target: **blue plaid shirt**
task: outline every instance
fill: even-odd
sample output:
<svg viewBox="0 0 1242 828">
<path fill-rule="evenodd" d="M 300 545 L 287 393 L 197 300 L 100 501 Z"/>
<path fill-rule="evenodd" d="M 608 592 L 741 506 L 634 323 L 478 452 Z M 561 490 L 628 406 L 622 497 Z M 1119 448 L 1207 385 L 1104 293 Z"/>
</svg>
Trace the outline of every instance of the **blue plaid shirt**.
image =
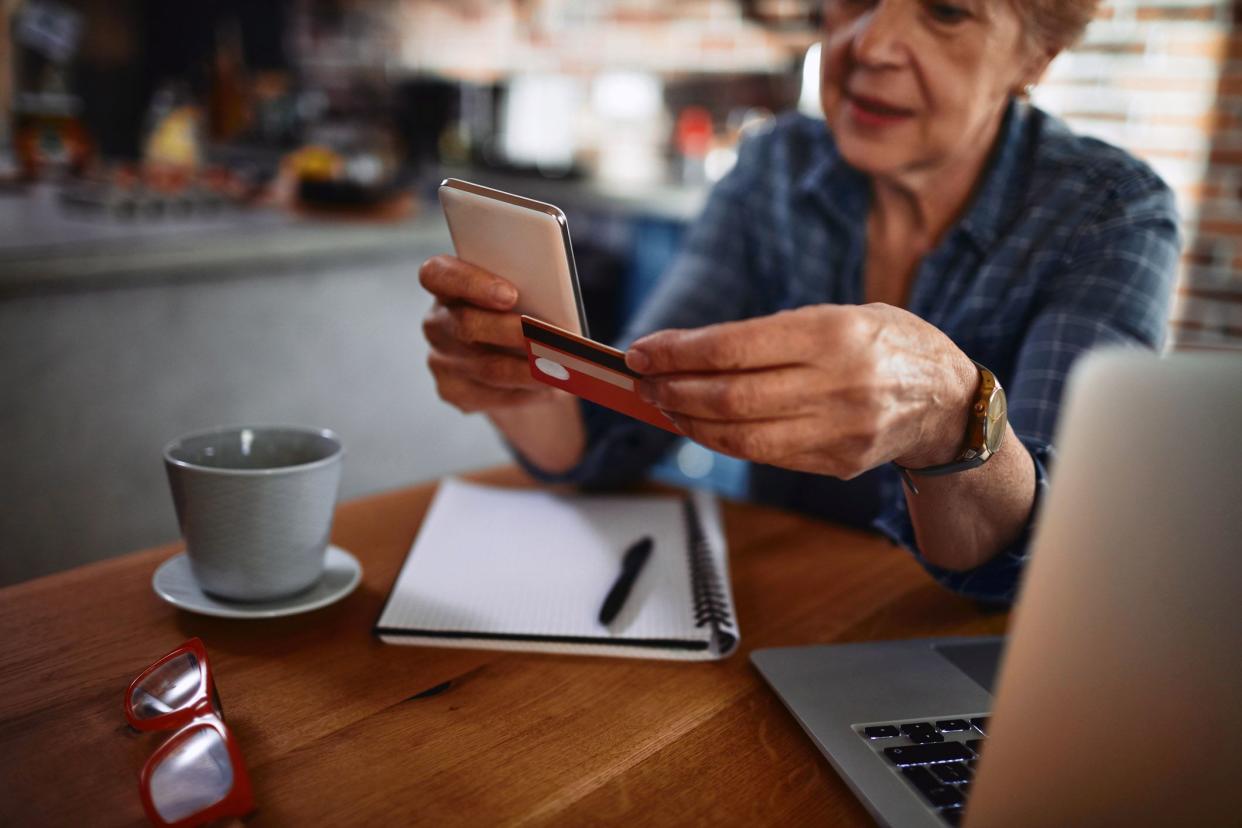
<svg viewBox="0 0 1242 828">
<path fill-rule="evenodd" d="M 1011 427 L 1033 456 L 1040 495 L 1047 487 L 1053 437 L 1067 373 L 1080 355 L 1104 344 L 1158 349 L 1162 345 L 1179 248 L 1176 211 L 1171 191 L 1147 165 L 1115 147 L 1071 133 L 1060 120 L 1017 101 L 1010 105 L 984 177 L 964 215 L 919 266 L 906 308 L 946 333 L 966 355 L 994 371 L 1007 392 Z M 864 301 L 865 226 L 870 202 L 870 179 L 843 161 L 822 121 L 788 115 L 744 144 L 736 168 L 716 186 L 677 260 L 627 329 L 619 348 L 656 329 L 696 327 L 818 303 L 858 304 Z M 958 573 L 935 567 L 921 558 L 897 469 L 887 464 L 849 481 L 752 464 L 748 484 L 752 498 L 848 524 L 873 528 L 907 549 L 946 587 L 979 599 L 1008 603 L 1014 598 L 1028 547 L 1029 527 L 1015 543 L 978 568 Z M 671 445 L 672 435 L 584 402 L 589 450 L 580 466 L 564 475 L 538 476 L 597 488 L 628 483 L 641 476 Z"/>
</svg>

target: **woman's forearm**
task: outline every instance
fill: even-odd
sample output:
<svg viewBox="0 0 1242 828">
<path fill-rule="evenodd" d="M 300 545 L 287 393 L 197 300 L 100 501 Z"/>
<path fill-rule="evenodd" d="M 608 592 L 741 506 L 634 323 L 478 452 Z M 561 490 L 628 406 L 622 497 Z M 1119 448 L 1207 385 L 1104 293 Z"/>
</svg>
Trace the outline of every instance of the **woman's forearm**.
<svg viewBox="0 0 1242 828">
<path fill-rule="evenodd" d="M 572 468 L 581 462 L 585 449 L 586 436 L 580 408 L 575 397 L 558 391 L 548 399 L 519 406 L 497 409 L 489 412 L 489 417 L 511 446 L 523 455 L 532 464 L 549 473 L 556 474 Z"/>
<path fill-rule="evenodd" d="M 983 466 L 963 472 L 941 476 L 913 476 L 920 493 L 915 494 L 905 487 L 905 494 L 921 554 L 932 564 L 951 570 L 965 570 L 984 563 L 1018 538 L 1028 522 L 1034 502 L 1036 478 L 1033 458 L 1012 430 L 1008 429 L 998 452 Z"/>
</svg>

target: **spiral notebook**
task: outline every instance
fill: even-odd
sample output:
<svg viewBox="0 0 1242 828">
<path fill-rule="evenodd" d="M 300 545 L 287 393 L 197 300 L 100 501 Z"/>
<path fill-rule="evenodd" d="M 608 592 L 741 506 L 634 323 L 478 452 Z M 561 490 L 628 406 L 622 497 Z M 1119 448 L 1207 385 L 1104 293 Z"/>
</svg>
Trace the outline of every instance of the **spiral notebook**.
<svg viewBox="0 0 1242 828">
<path fill-rule="evenodd" d="M 622 496 L 560 495 L 544 491 L 495 488 L 449 478 L 442 482 L 377 623 L 374 633 L 386 643 L 692 660 L 720 659 L 736 650 L 738 638 L 718 503 L 711 494 Z M 651 536 L 655 545 L 619 614 L 606 626 L 598 621 L 601 604 L 619 575 L 624 552 L 640 537 Z"/>
</svg>

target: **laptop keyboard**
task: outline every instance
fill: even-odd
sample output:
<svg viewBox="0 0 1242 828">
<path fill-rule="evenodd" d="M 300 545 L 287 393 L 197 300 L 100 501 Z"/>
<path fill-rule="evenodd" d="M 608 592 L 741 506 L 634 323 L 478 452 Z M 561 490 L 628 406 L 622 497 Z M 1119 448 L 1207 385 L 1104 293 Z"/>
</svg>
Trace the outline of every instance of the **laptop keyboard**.
<svg viewBox="0 0 1242 828">
<path fill-rule="evenodd" d="M 913 721 L 858 726 L 856 730 L 919 794 L 924 801 L 950 825 L 960 824 L 988 726 L 988 717 L 983 716 Z"/>
</svg>

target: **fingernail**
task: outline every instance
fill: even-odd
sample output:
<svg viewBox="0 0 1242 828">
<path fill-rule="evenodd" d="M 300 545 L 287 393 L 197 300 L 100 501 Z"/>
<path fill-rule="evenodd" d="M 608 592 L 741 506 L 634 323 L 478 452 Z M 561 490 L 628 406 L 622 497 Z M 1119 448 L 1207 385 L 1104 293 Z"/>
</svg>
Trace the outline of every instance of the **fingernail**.
<svg viewBox="0 0 1242 828">
<path fill-rule="evenodd" d="M 498 303 L 507 306 L 513 304 L 517 298 L 517 292 L 512 286 L 504 284 L 498 284 L 493 286 L 491 293 L 494 300 Z"/>
<path fill-rule="evenodd" d="M 640 350 L 636 350 L 630 349 L 626 355 L 626 364 L 631 369 L 640 372 L 646 371 L 650 366 L 651 362 L 649 356 Z"/>
<path fill-rule="evenodd" d="M 655 391 L 654 384 L 648 381 L 643 381 L 638 383 L 637 388 L 639 396 L 645 401 L 649 403 L 654 403 L 655 399 Z"/>
</svg>

